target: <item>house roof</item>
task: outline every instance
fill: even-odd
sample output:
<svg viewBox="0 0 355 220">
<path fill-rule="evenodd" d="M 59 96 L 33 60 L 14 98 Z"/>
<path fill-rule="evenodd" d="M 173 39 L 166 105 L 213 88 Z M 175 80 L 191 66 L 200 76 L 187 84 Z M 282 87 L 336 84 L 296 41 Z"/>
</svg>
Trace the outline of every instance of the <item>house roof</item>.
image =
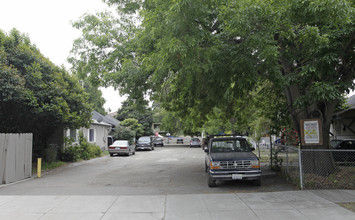
<svg viewBox="0 0 355 220">
<path fill-rule="evenodd" d="M 346 101 L 346 105 L 349 107 L 347 109 L 336 112 L 334 115 L 338 116 L 343 114 L 344 113 L 351 111 L 353 111 L 355 108 L 355 95 L 350 96 Z"/>
<path fill-rule="evenodd" d="M 105 123 L 115 127 L 118 125 L 119 125 L 120 122 L 116 119 L 109 115 L 104 116 L 96 111 L 92 111 L 92 119 L 96 121 L 97 122 L 101 123 Z"/>
<path fill-rule="evenodd" d="M 93 119 L 91 124 L 100 125 L 110 127 L 112 127 L 112 125 L 104 122 L 102 121 L 100 122 L 94 119 Z"/>
<path fill-rule="evenodd" d="M 109 115 L 113 117 L 115 117 L 117 114 L 117 110 L 116 112 L 112 112 L 107 115 Z"/>
<path fill-rule="evenodd" d="M 99 122 L 103 121 L 104 118 L 105 117 L 96 111 L 92 111 L 92 119 L 93 119 Z"/>
<path fill-rule="evenodd" d="M 116 127 L 117 126 L 120 124 L 120 121 L 119 121 L 115 118 L 110 115 L 106 115 L 105 117 L 104 115 L 104 120 L 105 122 L 110 124 Z"/>
<path fill-rule="evenodd" d="M 347 99 L 347 105 L 349 105 L 349 109 L 354 109 L 355 107 L 355 95 L 353 95 Z"/>
</svg>

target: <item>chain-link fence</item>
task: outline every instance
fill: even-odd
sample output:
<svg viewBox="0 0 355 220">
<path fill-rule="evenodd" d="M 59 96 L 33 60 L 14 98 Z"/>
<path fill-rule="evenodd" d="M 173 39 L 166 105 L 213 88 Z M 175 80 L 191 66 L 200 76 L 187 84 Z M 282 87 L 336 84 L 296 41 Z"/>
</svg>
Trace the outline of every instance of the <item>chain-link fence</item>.
<svg viewBox="0 0 355 220">
<path fill-rule="evenodd" d="M 287 178 L 287 180 L 292 182 L 297 185 L 301 184 L 300 183 L 299 178 L 300 180 L 300 167 L 299 152 L 298 148 L 292 147 L 293 146 L 276 145 L 274 150 L 273 157 L 273 161 L 272 165 L 273 169 L 279 170 L 282 172 L 283 176 Z"/>
<path fill-rule="evenodd" d="M 297 147 L 290 146 L 276 145 L 273 157 L 273 167 L 280 170 L 284 175 L 284 176 L 303 189 L 355 189 L 355 150 L 351 149 L 342 149 L 345 147 L 351 148 L 353 143 L 349 142 L 350 140 L 343 139 L 336 144 L 340 145 L 334 149 L 301 149 Z"/>
<path fill-rule="evenodd" d="M 355 189 L 355 150 L 329 150 L 307 149 L 302 149 L 302 155 L 303 185 L 305 189 L 327 189 L 331 188 L 348 189 Z"/>
</svg>

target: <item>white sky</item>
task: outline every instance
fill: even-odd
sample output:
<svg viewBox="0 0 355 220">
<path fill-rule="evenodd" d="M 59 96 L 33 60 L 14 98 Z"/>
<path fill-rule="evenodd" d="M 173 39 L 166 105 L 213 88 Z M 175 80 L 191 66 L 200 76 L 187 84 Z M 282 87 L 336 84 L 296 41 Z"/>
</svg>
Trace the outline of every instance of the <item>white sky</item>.
<svg viewBox="0 0 355 220">
<path fill-rule="evenodd" d="M 95 13 L 103 10 L 108 7 L 100 0 L 0 0 L 0 29 L 8 33 L 12 28 L 16 28 L 19 32 L 28 34 L 33 45 L 34 43 L 44 56 L 49 58 L 53 63 L 59 66 L 63 65 L 69 69 L 69 65 L 66 60 L 69 55 L 74 40 L 80 36 L 81 32 L 72 27 L 71 22 L 76 20 L 85 13 Z M 103 96 L 106 100 L 104 107 L 106 110 L 117 111 L 124 99 L 112 88 L 102 89 Z"/>
</svg>

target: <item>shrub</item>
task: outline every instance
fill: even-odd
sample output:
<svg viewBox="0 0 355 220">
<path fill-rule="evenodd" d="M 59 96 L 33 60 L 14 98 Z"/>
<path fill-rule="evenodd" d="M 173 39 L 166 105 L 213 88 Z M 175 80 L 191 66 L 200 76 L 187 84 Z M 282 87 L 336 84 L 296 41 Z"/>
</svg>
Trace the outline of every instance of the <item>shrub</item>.
<svg viewBox="0 0 355 220">
<path fill-rule="evenodd" d="M 60 156 L 59 157 L 61 161 L 74 162 L 80 159 L 80 154 L 79 156 L 78 148 L 76 146 L 70 145 L 70 146 L 63 148 L 59 153 Z"/>
<path fill-rule="evenodd" d="M 272 149 L 272 158 L 271 169 L 275 171 L 280 171 L 281 169 L 282 164 L 283 160 L 284 159 L 280 158 L 278 154 L 281 151 L 278 149 Z"/>
<path fill-rule="evenodd" d="M 92 147 L 92 153 L 93 157 L 101 157 L 102 155 L 102 151 L 100 147 L 95 145 L 93 146 Z"/>
<path fill-rule="evenodd" d="M 79 146 L 80 158 L 84 159 L 85 160 L 89 160 L 89 159 L 101 156 L 102 154 L 100 147 L 94 144 L 89 143 L 83 135 L 82 132 L 79 135 Z"/>
<path fill-rule="evenodd" d="M 56 145 L 52 145 L 48 147 L 45 150 L 45 154 L 44 161 L 49 163 L 56 162 L 57 160 L 57 156 L 58 150 Z"/>
<path fill-rule="evenodd" d="M 98 157 L 102 156 L 102 152 L 100 147 L 94 144 L 89 143 L 83 135 L 81 131 L 79 134 L 79 145 L 75 145 L 72 141 L 68 140 L 67 139 L 66 146 L 68 146 L 59 151 L 59 158 L 61 161 L 74 162 L 80 160 L 78 159 L 88 160 L 92 158 Z"/>
</svg>

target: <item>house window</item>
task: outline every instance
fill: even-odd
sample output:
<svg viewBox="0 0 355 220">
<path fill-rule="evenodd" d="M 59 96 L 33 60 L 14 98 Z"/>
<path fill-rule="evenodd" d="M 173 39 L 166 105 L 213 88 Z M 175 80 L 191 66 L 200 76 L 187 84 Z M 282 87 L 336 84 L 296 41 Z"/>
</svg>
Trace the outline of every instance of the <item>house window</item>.
<svg viewBox="0 0 355 220">
<path fill-rule="evenodd" d="M 88 133 L 89 138 L 89 142 L 95 142 L 95 129 L 89 129 L 89 135 Z"/>
<path fill-rule="evenodd" d="M 69 135 L 71 136 L 69 136 L 71 140 L 73 140 L 75 143 L 77 140 L 77 130 L 75 129 L 70 129 L 70 134 Z"/>
</svg>

